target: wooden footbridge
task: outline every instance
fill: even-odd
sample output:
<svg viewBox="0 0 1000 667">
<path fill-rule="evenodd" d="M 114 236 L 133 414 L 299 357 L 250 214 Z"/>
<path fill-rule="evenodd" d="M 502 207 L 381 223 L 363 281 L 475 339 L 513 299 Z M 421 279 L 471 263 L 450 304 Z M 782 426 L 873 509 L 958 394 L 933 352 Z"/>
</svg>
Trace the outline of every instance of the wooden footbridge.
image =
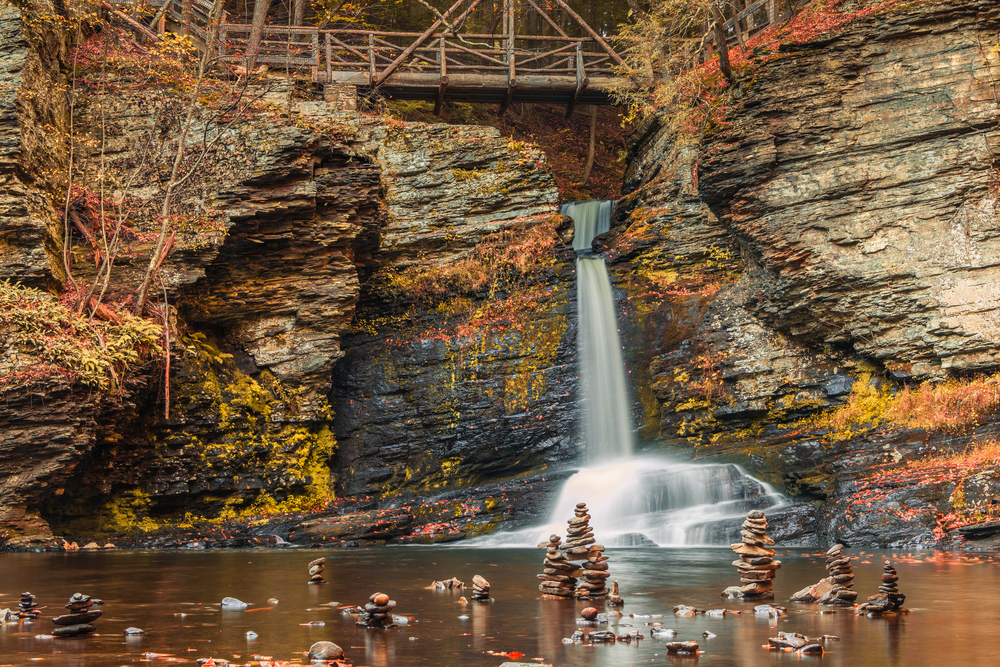
<svg viewBox="0 0 1000 667">
<path fill-rule="evenodd" d="M 502 29 L 492 33 L 466 33 L 460 28 L 482 0 L 457 0 L 423 32 L 394 32 L 265 24 L 258 46 L 250 53 L 252 24 L 231 22 L 224 12 L 217 42 L 208 46 L 212 0 L 147 0 L 147 5 L 161 10 L 160 32 L 169 20 L 172 29 L 197 38 L 202 44 L 216 50 L 221 59 L 245 67 L 262 65 L 310 76 L 315 83 L 353 85 L 361 95 L 380 94 L 390 98 L 435 101 L 435 114 L 445 100 L 498 103 L 502 111 L 515 102 L 537 102 L 566 104 L 568 116 L 576 105 L 606 105 L 614 103 L 613 91 L 631 88 L 638 82 L 622 75 L 623 57 L 563 0 L 503 0 Z M 742 43 L 744 37 L 778 19 L 778 0 L 760 0 L 754 3 L 733 0 L 742 11 L 725 25 L 729 44 Z M 534 12 L 535 24 L 550 26 L 552 35 L 526 35 L 518 32 L 519 12 Z M 576 24 L 582 37 L 573 37 L 541 8 L 542 4 L 558 8 Z M 712 53 L 711 32 L 707 26 L 700 47 L 706 59 Z M 130 4 L 138 0 L 110 0 L 116 4 Z"/>
</svg>

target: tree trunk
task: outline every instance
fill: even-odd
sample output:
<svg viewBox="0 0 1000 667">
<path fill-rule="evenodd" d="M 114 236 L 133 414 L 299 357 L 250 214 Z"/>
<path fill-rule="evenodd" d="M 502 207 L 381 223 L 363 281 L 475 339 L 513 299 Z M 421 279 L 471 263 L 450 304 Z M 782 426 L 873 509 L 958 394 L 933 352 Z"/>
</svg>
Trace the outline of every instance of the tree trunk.
<svg viewBox="0 0 1000 667">
<path fill-rule="evenodd" d="M 627 0 L 628 5 L 637 18 L 641 18 L 645 16 L 646 12 L 641 8 L 636 0 Z"/>
<path fill-rule="evenodd" d="M 581 186 L 585 186 L 589 180 L 591 173 L 595 157 L 596 139 L 596 129 L 597 109 L 597 105 L 591 105 L 588 153 L 584 174 L 582 179 Z"/>
<path fill-rule="evenodd" d="M 710 3 L 715 24 L 714 29 L 716 44 L 718 48 L 719 54 L 720 69 L 727 82 L 731 84 L 733 80 L 732 72 L 728 54 L 728 48 L 726 42 L 724 27 L 725 22 L 723 17 L 716 2 L 714 0 Z"/>
<path fill-rule="evenodd" d="M 293 25 L 300 26 L 304 24 L 305 0 L 294 0 L 293 11 Z"/>
<path fill-rule="evenodd" d="M 270 8 L 271 0 L 255 0 L 255 3 L 250 35 L 248 40 L 246 56 L 246 67 L 248 74 L 255 67 L 257 55 L 263 35 L 267 14 Z"/>
</svg>

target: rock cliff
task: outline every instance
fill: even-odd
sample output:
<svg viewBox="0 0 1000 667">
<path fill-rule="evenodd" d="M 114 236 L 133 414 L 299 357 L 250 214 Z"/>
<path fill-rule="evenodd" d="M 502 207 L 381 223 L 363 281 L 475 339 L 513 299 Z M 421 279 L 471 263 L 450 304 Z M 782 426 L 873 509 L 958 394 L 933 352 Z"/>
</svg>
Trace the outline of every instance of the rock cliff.
<svg viewBox="0 0 1000 667">
<path fill-rule="evenodd" d="M 857 545 L 911 544 L 958 538 L 948 517 L 964 511 L 967 522 L 981 521 L 963 503 L 963 474 L 928 482 L 922 489 L 892 491 L 864 510 L 854 506 L 878 476 L 931 452 L 959 450 L 997 430 L 993 422 L 970 426 L 960 435 L 946 429 L 867 424 L 840 431 L 823 418 L 839 406 L 877 395 L 887 402 L 905 386 L 996 368 L 996 270 L 998 120 L 997 90 L 1000 14 L 994 4 L 974 1 L 918 4 L 858 21 L 832 36 L 780 48 L 778 57 L 756 64 L 747 78 L 736 85 L 737 102 L 701 148 L 689 148 L 654 120 L 641 128 L 627 186 L 634 190 L 619 206 L 615 230 L 601 244 L 615 261 L 618 284 L 629 294 L 633 311 L 629 346 L 643 400 L 647 434 L 662 443 L 696 447 L 699 454 L 730 457 L 799 497 L 825 500 L 816 515 L 822 538 Z M 982 485 L 995 474 L 987 469 L 969 486 Z"/>
</svg>

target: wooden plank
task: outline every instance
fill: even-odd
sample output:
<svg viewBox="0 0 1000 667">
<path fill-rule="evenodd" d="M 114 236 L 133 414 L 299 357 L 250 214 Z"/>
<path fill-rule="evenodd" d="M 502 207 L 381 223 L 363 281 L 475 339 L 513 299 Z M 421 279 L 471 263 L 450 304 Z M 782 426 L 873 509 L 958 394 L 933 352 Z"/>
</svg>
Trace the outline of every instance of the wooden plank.
<svg viewBox="0 0 1000 667">
<path fill-rule="evenodd" d="M 332 67 L 331 62 L 333 59 L 333 53 L 331 37 L 328 33 L 325 38 L 326 60 L 326 75 L 328 80 L 331 75 Z"/>
<path fill-rule="evenodd" d="M 482 52 L 470 49 L 459 44 L 449 43 L 448 45 L 452 50 L 456 50 L 468 54 L 473 55 L 498 65 L 505 65 L 505 63 L 498 59 L 492 58 L 487 55 L 491 51 L 482 51 Z M 504 53 L 500 51 L 496 51 L 496 53 Z"/>
</svg>

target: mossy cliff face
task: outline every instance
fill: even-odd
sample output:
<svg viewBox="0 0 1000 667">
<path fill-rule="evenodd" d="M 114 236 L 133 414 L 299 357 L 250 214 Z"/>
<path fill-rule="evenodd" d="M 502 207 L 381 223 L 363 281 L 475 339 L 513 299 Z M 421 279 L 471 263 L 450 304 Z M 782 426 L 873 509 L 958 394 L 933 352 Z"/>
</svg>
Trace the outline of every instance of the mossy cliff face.
<svg viewBox="0 0 1000 667">
<path fill-rule="evenodd" d="M 65 170 L 62 141 L 68 124 L 63 99 L 53 99 L 51 91 L 66 89 L 67 80 L 65 75 L 67 36 L 38 18 L 26 21 L 18 7 L 0 1 L 0 68 L 5 83 L 0 90 L 0 246 L 0 275 L 35 287 L 54 286 L 62 274 L 57 248 L 60 232 L 55 210 L 46 192 Z"/>
<path fill-rule="evenodd" d="M 628 182 L 633 191 L 620 203 L 612 235 L 600 242 L 612 258 L 614 280 L 628 293 L 633 318 L 627 343 L 652 445 L 695 449 L 698 455 L 728 457 L 799 498 L 824 502 L 815 515 L 822 538 L 857 545 L 915 544 L 956 538 L 944 520 L 953 504 L 955 481 L 878 499 L 879 509 L 854 506 L 875 473 L 934 452 L 957 450 L 997 432 L 992 417 L 957 431 L 880 421 L 878 405 L 852 425 L 832 424 L 826 416 L 872 391 L 890 397 L 909 383 L 998 367 L 992 323 L 999 301 L 982 291 L 998 279 L 991 254 L 1000 220 L 996 212 L 996 162 L 1000 113 L 991 82 L 999 80 L 1000 15 L 994 3 L 956 2 L 922 4 L 860 21 L 825 39 L 782 48 L 780 57 L 757 68 L 752 78 L 738 83 L 740 101 L 700 147 L 689 144 L 652 122 L 641 128 Z"/>
<path fill-rule="evenodd" d="M 5 381 L 19 377 L 18 395 L 6 390 L 0 450 L 8 476 L 0 493 L 1 539 L 20 547 L 53 537 L 50 529 L 73 539 L 108 537 L 129 544 L 177 544 L 182 535 L 222 531 L 241 540 L 274 534 L 314 541 L 298 523 L 303 516 L 344 516 L 336 541 L 398 539 L 430 541 L 477 533 L 538 507 L 524 499 L 549 490 L 547 464 L 572 456 L 572 261 L 563 244 L 568 221 L 554 214 L 558 195 L 541 153 L 484 129 L 392 123 L 334 111 L 321 102 L 297 102 L 290 120 L 267 104 L 252 108 L 245 120 L 229 127 L 209 94 L 196 111 L 189 166 L 197 157 L 202 136 L 214 141 L 194 173 L 175 194 L 173 249 L 161 265 L 172 335 L 168 387 L 161 324 L 151 322 L 143 354 L 128 360 L 114 356 L 99 385 L 89 384 L 91 349 L 72 348 L 77 357 L 39 376 L 45 335 L 90 336 L 67 315 L 39 325 L 19 317 L 2 323 Z M 159 225 L 158 213 L 185 97 L 173 88 L 131 78 L 127 67 L 107 84 L 80 86 L 75 118 L 82 164 L 70 206 L 87 226 L 99 207 L 115 216 L 125 201 L 127 242 L 117 258 L 108 301 L 126 300 L 142 279 Z M 413 425 L 386 427 L 382 439 L 357 438 L 384 416 L 374 396 L 386 382 L 405 383 L 415 364 L 426 371 L 411 395 L 428 434 L 412 456 L 386 455 L 392 448 L 416 450 Z M 64 276 L 48 265 L 59 256 L 59 224 L 22 241 L 27 255 L 9 246 L 0 255 L 12 262 L 0 277 L 25 285 L 55 284 Z M 344 393 L 340 379 L 331 395 L 331 378 L 357 373 L 359 361 L 344 359 L 343 339 L 364 355 L 360 341 L 377 346 L 377 372 Z M 384 530 L 371 504 L 384 497 L 411 504 L 397 529 Z M 95 280 L 92 246 L 81 238 L 69 252 L 76 281 Z M 18 169 L 35 175 L 55 162 L 24 147 Z M 44 59 L 23 43 L 23 61 L 59 63 L 60 52 L 43 43 Z M 40 114 L 12 115 L 23 126 L 17 137 L 37 134 Z M 449 288 L 424 289 L 440 271 L 450 275 Z M 504 428 L 473 416 L 485 403 Z M 50 296 L 31 293 L 55 313 L 66 307 Z M 357 389 L 366 410 L 354 410 L 348 393 Z M 532 492 L 516 494 L 504 482 L 512 478 Z M 23 79 L 25 90 L 42 85 L 35 76 Z M 13 30 L 20 18 L 13 12 L 4 25 Z"/>
</svg>

